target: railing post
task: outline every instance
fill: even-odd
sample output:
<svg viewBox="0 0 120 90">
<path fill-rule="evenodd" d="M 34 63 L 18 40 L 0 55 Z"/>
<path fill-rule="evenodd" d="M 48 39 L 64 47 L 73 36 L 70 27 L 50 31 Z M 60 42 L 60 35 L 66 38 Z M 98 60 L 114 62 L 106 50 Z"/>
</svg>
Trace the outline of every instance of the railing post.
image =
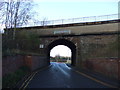
<svg viewBox="0 0 120 90">
<path fill-rule="evenodd" d="M 97 19 L 95 15 L 94 17 L 95 19 L 95 23 Z"/>
<path fill-rule="evenodd" d="M 51 22 L 52 26 L 54 24 L 54 20 L 52 20 Z"/>
<path fill-rule="evenodd" d="M 63 18 L 62 21 L 62 25 L 64 21 L 64 20 Z"/>
</svg>

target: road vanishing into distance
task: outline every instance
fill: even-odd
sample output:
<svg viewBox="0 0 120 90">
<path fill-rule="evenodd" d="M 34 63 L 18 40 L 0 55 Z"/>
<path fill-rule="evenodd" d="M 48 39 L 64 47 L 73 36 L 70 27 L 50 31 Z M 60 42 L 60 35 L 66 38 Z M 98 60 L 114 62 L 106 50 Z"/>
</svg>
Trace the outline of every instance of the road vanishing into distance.
<svg viewBox="0 0 120 90">
<path fill-rule="evenodd" d="M 74 70 L 70 67 L 69 67 L 64 63 L 62 63 L 52 62 L 51 65 L 52 66 L 44 70 L 37 72 L 34 76 L 25 87 L 26 88 L 111 88 L 107 86 L 89 78 L 88 77 L 81 74 Z"/>
</svg>

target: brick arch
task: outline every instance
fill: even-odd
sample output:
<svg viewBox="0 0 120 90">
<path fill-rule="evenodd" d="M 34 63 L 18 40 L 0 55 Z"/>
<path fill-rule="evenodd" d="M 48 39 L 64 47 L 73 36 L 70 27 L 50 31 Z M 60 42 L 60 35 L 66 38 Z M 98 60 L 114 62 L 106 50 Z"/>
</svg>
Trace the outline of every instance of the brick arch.
<svg viewBox="0 0 120 90">
<path fill-rule="evenodd" d="M 58 45 L 64 45 L 70 48 L 71 50 L 71 57 L 72 61 L 71 59 L 71 65 L 75 66 L 76 64 L 76 47 L 74 43 L 66 39 L 58 39 L 54 41 L 49 44 L 47 48 L 47 53 L 48 57 L 47 55 L 48 59 L 48 62 L 50 62 L 50 53 L 51 49 Z"/>
</svg>

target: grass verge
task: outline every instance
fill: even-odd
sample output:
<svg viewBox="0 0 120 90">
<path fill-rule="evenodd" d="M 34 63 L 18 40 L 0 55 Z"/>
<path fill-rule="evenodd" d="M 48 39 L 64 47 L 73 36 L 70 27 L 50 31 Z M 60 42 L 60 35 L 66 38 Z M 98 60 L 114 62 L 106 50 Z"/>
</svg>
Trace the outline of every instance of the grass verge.
<svg viewBox="0 0 120 90">
<path fill-rule="evenodd" d="M 3 76 L 2 83 L 2 88 L 13 88 L 25 75 L 30 71 L 29 68 L 28 68 L 24 66 L 20 67 L 19 69 L 12 73 L 6 74 L 8 75 Z"/>
</svg>

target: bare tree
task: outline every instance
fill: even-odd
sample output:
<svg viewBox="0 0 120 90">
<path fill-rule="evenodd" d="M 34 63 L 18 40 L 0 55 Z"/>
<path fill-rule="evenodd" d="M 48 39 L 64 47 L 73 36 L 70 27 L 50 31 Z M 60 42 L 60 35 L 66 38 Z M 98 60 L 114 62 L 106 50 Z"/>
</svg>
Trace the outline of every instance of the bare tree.
<svg viewBox="0 0 120 90">
<path fill-rule="evenodd" d="M 28 0 L 25 2 L 26 1 L 22 2 L 24 1 L 21 2 L 20 0 L 9 0 L 6 2 L 0 2 L 0 7 L 1 5 L 0 11 L 1 9 L 0 14 L 1 17 L 0 18 L 2 23 L 5 25 L 6 31 L 8 31 L 8 27 L 9 28 L 13 29 L 13 33 L 12 34 L 14 40 L 15 38 L 15 32 L 17 27 L 20 27 L 29 23 L 28 22 L 31 18 L 32 20 L 33 15 L 32 11 L 33 5 L 32 1 L 28 1 Z"/>
</svg>

